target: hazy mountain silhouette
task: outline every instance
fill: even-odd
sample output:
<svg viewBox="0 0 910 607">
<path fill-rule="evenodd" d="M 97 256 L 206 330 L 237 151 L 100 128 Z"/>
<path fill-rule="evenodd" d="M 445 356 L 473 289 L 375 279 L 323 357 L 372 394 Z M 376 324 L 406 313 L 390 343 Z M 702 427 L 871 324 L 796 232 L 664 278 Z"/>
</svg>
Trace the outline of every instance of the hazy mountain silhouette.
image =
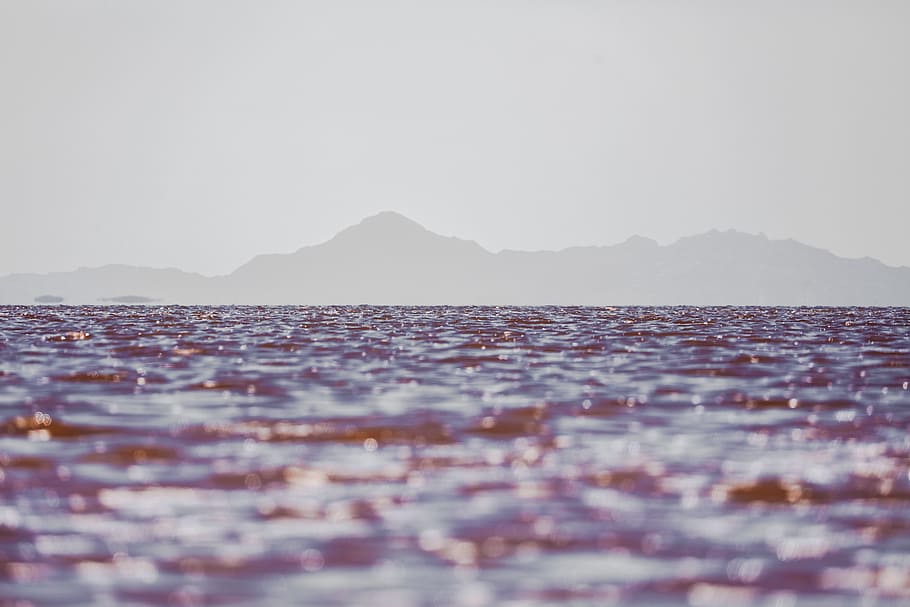
<svg viewBox="0 0 910 607">
<path fill-rule="evenodd" d="M 157 269 L 120 265 L 108 265 L 95 268 L 81 268 L 74 271 L 43 274 L 14 274 L 0 279 L 0 303 L 28 303 L 36 297 L 48 294 L 62 298 L 64 304 L 79 303 L 110 303 L 102 300 L 124 297 L 141 297 L 168 302 L 189 302 L 210 299 L 210 279 L 198 274 L 189 273 L 174 269 Z"/>
<path fill-rule="evenodd" d="M 680 304 L 709 305 L 910 305 L 910 268 L 893 268 L 871 259 L 846 259 L 792 240 L 775 240 L 734 231 L 711 232 L 682 239 L 666 247 L 639 235 L 613 246 L 573 247 L 556 252 L 488 251 L 472 241 L 437 235 L 398 213 L 383 212 L 346 229 L 327 242 L 290 253 L 258 256 L 227 276 L 210 278 L 173 269 L 162 270 L 116 265 L 51 274 L 17 274 L 0 279 L 0 303 L 31 303 L 47 293 L 63 298 L 65 303 L 94 303 L 153 300 L 163 303 L 352 304 L 563 304 L 567 305 Z"/>
</svg>

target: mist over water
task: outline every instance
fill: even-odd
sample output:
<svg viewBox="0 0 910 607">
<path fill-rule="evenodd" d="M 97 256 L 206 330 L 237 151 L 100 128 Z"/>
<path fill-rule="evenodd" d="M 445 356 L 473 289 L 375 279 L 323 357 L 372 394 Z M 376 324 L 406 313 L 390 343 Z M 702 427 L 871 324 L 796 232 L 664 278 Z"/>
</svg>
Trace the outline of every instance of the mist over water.
<svg viewBox="0 0 910 607">
<path fill-rule="evenodd" d="M 222 605 L 253 604 L 381 605 L 904 605 L 910 598 L 910 308 L 275 307 L 5 307 L 0 309 L 0 604 Z"/>
</svg>

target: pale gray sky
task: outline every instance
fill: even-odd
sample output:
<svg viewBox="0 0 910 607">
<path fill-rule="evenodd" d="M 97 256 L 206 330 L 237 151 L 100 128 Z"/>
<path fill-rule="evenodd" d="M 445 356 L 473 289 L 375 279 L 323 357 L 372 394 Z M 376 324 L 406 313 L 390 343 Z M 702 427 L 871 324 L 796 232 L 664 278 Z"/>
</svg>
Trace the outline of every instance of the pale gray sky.
<svg viewBox="0 0 910 607">
<path fill-rule="evenodd" d="M 638 232 L 665 242 L 713 228 L 731 228 L 800 240 L 845 256 L 873 256 L 895 266 L 910 264 L 910 2 L 903 0 L 608 1 L 276 1 L 0 0 L 0 273 L 63 270 L 115 262 L 225 274 L 258 253 L 291 251 L 318 242 L 379 209 L 397 210 L 439 233 L 475 239 L 487 248 L 552 249 L 581 244 L 612 244 Z"/>
</svg>

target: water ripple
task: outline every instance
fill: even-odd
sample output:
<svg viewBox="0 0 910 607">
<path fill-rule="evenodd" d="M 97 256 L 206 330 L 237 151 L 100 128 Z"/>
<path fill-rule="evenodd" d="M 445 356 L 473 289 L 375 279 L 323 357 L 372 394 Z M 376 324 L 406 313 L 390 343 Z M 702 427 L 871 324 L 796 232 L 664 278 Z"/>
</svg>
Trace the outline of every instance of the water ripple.
<svg viewBox="0 0 910 607">
<path fill-rule="evenodd" d="M 904 605 L 910 595 L 910 310 L 877 308 L 269 307 L 52 307 L 0 307 L 0 605 L 148 604 L 491 605 Z"/>
</svg>

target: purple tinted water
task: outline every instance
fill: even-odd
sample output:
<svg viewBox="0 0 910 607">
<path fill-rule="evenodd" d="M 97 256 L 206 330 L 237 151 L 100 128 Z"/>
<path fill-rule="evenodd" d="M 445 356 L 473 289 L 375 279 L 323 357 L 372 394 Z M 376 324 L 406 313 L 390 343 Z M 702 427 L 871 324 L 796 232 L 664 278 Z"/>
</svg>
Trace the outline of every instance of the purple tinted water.
<svg viewBox="0 0 910 607">
<path fill-rule="evenodd" d="M 910 599 L 910 309 L 678 308 L 136 307 L 0 307 L 0 604 L 205 605 L 264 604 L 371 605 L 906 605 Z"/>
</svg>

